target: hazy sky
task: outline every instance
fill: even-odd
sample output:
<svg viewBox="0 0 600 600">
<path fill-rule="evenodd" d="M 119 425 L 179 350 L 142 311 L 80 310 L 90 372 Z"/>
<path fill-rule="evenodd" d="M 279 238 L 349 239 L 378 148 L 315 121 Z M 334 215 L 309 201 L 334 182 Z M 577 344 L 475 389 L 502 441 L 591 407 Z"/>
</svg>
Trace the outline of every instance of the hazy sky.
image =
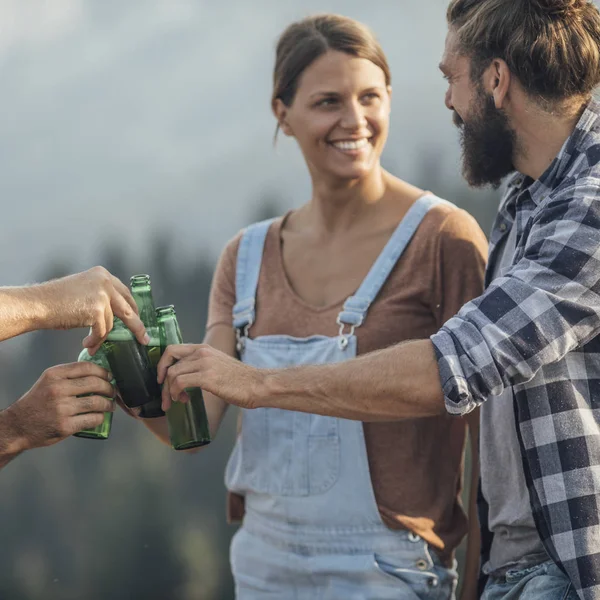
<svg viewBox="0 0 600 600">
<path fill-rule="evenodd" d="M 433 150 L 450 177 L 457 177 L 457 136 L 443 102 L 445 84 L 437 69 L 445 36 L 445 0 L 394 0 L 280 1 L 72 0 L 0 0 L 0 195 L 4 206 L 0 223 L 0 282 L 9 285 L 31 280 L 50 257 L 68 257 L 80 269 L 96 262 L 102 244 L 127 235 L 131 253 L 142 252 L 150 235 L 159 228 L 169 228 L 183 256 L 208 252 L 215 257 L 224 243 L 253 216 L 260 198 L 266 193 L 280 199 L 282 207 L 300 204 L 309 197 L 309 182 L 294 142 L 282 139 L 276 150 L 272 146 L 274 123 L 269 107 L 274 46 L 277 36 L 290 21 L 315 12 L 336 11 L 362 20 L 375 30 L 391 63 L 394 91 L 391 135 L 385 157 L 399 175 L 409 179 L 425 150 Z"/>
</svg>

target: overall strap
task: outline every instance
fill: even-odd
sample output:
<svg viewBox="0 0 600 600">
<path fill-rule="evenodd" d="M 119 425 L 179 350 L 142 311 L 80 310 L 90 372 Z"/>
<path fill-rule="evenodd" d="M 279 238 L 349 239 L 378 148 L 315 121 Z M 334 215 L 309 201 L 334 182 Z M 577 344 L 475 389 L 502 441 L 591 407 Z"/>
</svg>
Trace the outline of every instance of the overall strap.
<svg viewBox="0 0 600 600">
<path fill-rule="evenodd" d="M 337 318 L 337 322 L 340 326 L 340 335 L 342 335 L 344 325 L 349 325 L 353 329 L 360 326 L 364 321 L 369 307 L 374 300 L 395 266 L 429 209 L 441 203 L 450 204 L 450 203 L 430 194 L 421 197 L 415 201 L 403 218 L 357 291 L 355 295 L 349 297 L 345 302 L 342 309 Z"/>
<path fill-rule="evenodd" d="M 233 308 L 233 325 L 238 331 L 242 329 L 246 332 L 255 321 L 255 300 L 262 259 L 264 244 L 269 227 L 275 218 L 249 225 L 244 231 L 239 246 L 237 257 L 236 276 L 236 303 Z"/>
</svg>

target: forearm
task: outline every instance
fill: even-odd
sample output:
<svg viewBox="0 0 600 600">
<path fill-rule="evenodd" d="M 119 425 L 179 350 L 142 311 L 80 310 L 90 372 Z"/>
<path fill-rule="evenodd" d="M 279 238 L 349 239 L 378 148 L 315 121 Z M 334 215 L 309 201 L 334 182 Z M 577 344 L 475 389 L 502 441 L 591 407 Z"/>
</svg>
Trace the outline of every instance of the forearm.
<svg viewBox="0 0 600 600">
<path fill-rule="evenodd" d="M 6 287 L 0 288 L 0 341 L 5 340 L 30 331 L 44 327 L 49 318 L 49 312 L 45 298 L 43 286 L 32 286 L 30 287 Z"/>
<path fill-rule="evenodd" d="M 165 417 L 157 417 L 155 418 L 149 418 L 139 419 L 151 433 L 152 433 L 162 442 L 166 445 L 171 446 L 169 436 L 167 418 Z"/>
<path fill-rule="evenodd" d="M 0 412 L 0 469 L 7 465 L 11 461 L 24 451 L 26 447 L 22 434 L 15 425 L 10 407 Z"/>
<path fill-rule="evenodd" d="M 389 421 L 443 414 L 445 410 L 436 359 L 432 344 L 428 339 L 407 342 L 348 361 L 336 364 L 308 366 L 282 370 L 269 370 L 265 372 L 264 388 L 257 401 L 257 406 L 272 407 L 364 421 Z"/>
</svg>

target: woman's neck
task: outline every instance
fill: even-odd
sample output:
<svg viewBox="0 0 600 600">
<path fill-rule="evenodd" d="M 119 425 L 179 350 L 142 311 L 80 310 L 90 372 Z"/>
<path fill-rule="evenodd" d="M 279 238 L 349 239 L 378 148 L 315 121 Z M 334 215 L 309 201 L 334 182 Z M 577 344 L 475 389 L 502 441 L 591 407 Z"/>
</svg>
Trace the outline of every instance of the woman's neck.
<svg viewBox="0 0 600 600">
<path fill-rule="evenodd" d="M 362 221 L 367 214 L 373 211 L 384 196 L 387 188 L 386 179 L 387 173 L 379 166 L 362 179 L 341 184 L 321 181 L 313 183 L 313 191 L 311 200 L 306 207 L 306 217 L 311 220 L 311 225 L 326 233 L 332 233 L 338 231 L 346 231 L 352 228 L 358 220 Z"/>
</svg>

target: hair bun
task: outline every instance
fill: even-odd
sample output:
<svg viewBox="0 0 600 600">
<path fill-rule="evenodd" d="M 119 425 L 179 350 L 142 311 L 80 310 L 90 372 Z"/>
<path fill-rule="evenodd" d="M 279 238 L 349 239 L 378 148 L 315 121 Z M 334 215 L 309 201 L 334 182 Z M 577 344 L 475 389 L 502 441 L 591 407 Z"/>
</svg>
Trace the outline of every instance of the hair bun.
<svg viewBox="0 0 600 600">
<path fill-rule="evenodd" d="M 571 16 L 585 8 L 588 3 L 588 0 L 529 0 L 532 6 L 539 11 L 549 16 L 562 17 Z"/>
</svg>

